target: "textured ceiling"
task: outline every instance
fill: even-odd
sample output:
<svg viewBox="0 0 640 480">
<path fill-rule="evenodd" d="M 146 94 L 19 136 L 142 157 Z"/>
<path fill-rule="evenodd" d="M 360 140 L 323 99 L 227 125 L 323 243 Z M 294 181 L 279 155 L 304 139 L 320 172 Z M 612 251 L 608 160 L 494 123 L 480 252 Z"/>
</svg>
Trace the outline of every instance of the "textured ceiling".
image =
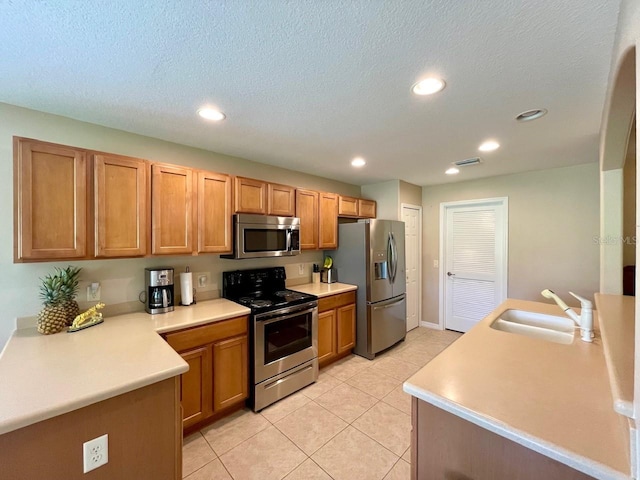
<svg viewBox="0 0 640 480">
<path fill-rule="evenodd" d="M 82 1 L 3 1 L 0 7 L 0 101 L 352 183 L 366 184 L 393 179 L 424 185 L 597 161 L 599 130 L 619 5 L 619 0 L 392 0 Z M 491 136 L 503 145 L 498 151 L 481 155 L 483 163 L 452 178 L 443 173 L 451 162 L 478 155 L 477 146 Z M 432 97 L 415 97 L 410 91 L 411 84 L 429 73 L 446 78 L 447 89 Z M 216 105 L 228 115 L 222 124 L 204 123 L 194 112 L 203 104 Z M 513 119 L 521 111 L 542 107 L 550 113 L 538 121 L 520 124 Z M 365 168 L 355 171 L 348 163 L 357 154 L 369 160 Z"/>
</svg>

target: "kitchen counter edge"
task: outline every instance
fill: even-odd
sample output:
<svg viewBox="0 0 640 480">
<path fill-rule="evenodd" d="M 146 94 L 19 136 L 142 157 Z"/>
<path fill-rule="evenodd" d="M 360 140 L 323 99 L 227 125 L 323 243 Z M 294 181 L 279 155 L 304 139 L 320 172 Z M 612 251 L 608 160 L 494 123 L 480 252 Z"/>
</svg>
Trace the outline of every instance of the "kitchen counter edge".
<svg viewBox="0 0 640 480">
<path fill-rule="evenodd" d="M 357 286 L 343 283 L 307 283 L 288 287 L 289 289 L 303 293 L 314 295 L 321 298 L 357 290 Z"/>
<path fill-rule="evenodd" d="M 492 432 L 582 472 L 602 480 L 627 480 L 631 478 L 629 474 L 569 449 L 564 446 L 519 428 L 500 418 L 495 411 L 489 413 L 476 406 L 466 405 L 464 398 L 459 398 L 455 401 L 447 396 L 445 392 L 433 391 L 423 383 L 425 378 L 424 374 L 430 368 L 428 364 L 403 383 L 403 390 L 408 394 Z M 483 330 L 483 335 L 477 335 L 477 340 L 486 340 L 486 333 L 504 334 L 502 339 L 510 340 L 516 343 L 520 341 L 529 342 L 533 339 L 490 329 L 490 325 L 501 312 L 511 308 L 522 309 L 533 308 L 539 305 L 539 313 L 558 315 L 557 307 L 542 303 L 508 299 L 463 336 L 467 337 L 465 346 L 475 339 L 474 330 L 479 329 Z M 491 371 L 491 365 L 483 365 L 484 370 Z M 432 370 L 430 373 L 432 377 L 437 374 Z M 588 418 L 583 412 L 580 416 Z M 573 342 L 580 342 L 579 337 Z M 611 394 L 607 388 L 607 394 Z"/>
<path fill-rule="evenodd" d="M 224 299 L 215 299 L 187 307 L 176 307 L 176 311 L 165 314 L 150 315 L 145 312 L 137 312 L 105 318 L 104 323 L 72 334 L 39 335 L 34 327 L 15 330 L 0 355 L 0 376 L 3 386 L 12 395 L 0 397 L 0 435 L 22 428 L 179 375 L 189 370 L 187 363 L 161 338 L 160 334 L 250 314 L 250 309 Z"/>
</svg>

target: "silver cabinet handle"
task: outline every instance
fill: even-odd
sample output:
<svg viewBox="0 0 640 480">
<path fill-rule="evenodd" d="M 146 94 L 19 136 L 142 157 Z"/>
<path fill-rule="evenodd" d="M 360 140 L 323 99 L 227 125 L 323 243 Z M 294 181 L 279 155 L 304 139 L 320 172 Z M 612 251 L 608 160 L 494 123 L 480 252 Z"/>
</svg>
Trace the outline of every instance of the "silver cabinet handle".
<svg viewBox="0 0 640 480">
<path fill-rule="evenodd" d="M 455 276 L 455 274 L 450 272 L 447 272 L 447 274 L 450 278 L 451 277 Z"/>
</svg>

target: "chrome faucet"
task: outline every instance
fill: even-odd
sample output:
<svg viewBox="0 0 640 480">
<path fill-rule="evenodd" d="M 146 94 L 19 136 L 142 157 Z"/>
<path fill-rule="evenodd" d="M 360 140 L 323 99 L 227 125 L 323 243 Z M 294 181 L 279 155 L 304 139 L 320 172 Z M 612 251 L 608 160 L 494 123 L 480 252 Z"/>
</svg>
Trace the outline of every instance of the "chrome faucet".
<svg viewBox="0 0 640 480">
<path fill-rule="evenodd" d="M 546 298 L 553 299 L 576 324 L 581 329 L 581 339 L 586 342 L 592 342 L 594 337 L 593 326 L 593 306 L 591 301 L 577 295 L 572 292 L 569 292 L 573 297 L 580 301 L 581 305 L 581 315 L 579 316 L 561 299 L 552 291 L 547 288 L 540 293 Z"/>
</svg>

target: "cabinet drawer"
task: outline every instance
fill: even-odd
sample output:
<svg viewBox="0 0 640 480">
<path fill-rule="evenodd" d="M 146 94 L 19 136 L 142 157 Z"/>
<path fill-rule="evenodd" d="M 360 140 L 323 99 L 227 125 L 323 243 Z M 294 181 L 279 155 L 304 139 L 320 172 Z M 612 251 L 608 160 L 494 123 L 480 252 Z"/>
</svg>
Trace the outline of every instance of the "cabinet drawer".
<svg viewBox="0 0 640 480">
<path fill-rule="evenodd" d="M 248 316 L 235 318 L 175 332 L 164 335 L 166 340 L 172 348 L 178 352 L 204 345 L 226 338 L 247 333 Z"/>
<path fill-rule="evenodd" d="M 356 291 L 350 291 L 345 293 L 334 295 L 318 299 L 318 308 L 319 312 L 321 312 L 336 308 L 345 305 L 355 303 Z"/>
</svg>

